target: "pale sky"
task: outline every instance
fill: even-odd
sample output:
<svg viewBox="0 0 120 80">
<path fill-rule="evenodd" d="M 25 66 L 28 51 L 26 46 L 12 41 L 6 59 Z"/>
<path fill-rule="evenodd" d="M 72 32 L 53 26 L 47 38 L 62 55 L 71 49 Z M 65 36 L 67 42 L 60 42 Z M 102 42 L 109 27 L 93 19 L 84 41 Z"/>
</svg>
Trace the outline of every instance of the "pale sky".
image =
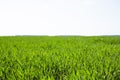
<svg viewBox="0 0 120 80">
<path fill-rule="evenodd" d="M 4 36 L 5 35 L 120 35 L 120 0 L 0 0 L 0 35 Z"/>
</svg>

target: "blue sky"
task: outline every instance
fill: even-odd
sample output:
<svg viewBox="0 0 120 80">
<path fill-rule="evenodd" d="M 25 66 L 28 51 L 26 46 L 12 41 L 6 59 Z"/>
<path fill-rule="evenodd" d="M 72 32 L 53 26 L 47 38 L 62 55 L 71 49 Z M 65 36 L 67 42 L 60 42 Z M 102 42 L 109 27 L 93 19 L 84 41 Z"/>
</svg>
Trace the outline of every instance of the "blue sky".
<svg viewBox="0 0 120 80">
<path fill-rule="evenodd" d="M 0 0 L 0 35 L 120 35 L 120 0 Z"/>
</svg>

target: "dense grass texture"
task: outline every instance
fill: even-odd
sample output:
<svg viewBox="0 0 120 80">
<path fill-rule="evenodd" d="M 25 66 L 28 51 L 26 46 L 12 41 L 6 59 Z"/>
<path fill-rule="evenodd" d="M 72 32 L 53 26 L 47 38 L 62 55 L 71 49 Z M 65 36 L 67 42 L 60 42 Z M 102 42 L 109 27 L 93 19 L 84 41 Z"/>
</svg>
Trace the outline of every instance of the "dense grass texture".
<svg viewBox="0 0 120 80">
<path fill-rule="evenodd" d="M 84 37 L 80 36 L 50 36 L 52 37 L 46 36 L 9 36 L 7 37 L 0 37 L 0 80 L 120 80 L 120 37 L 114 36 L 105 37 L 103 36 Z"/>
</svg>

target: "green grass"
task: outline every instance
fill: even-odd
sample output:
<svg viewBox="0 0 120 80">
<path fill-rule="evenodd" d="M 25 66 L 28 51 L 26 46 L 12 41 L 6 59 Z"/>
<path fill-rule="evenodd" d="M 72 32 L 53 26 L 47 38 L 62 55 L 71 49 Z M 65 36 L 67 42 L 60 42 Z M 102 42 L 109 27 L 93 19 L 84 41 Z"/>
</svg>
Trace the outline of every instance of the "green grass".
<svg viewBox="0 0 120 80">
<path fill-rule="evenodd" d="M 35 36 L 20 36 L 12 37 L 7 36 L 9 37 L 0 37 L 0 80 L 120 80 L 120 37 L 114 37 L 116 36 L 108 37 L 101 36 L 97 37 L 91 37 L 67 36 L 51 37 L 43 36 L 39 37 Z"/>
</svg>

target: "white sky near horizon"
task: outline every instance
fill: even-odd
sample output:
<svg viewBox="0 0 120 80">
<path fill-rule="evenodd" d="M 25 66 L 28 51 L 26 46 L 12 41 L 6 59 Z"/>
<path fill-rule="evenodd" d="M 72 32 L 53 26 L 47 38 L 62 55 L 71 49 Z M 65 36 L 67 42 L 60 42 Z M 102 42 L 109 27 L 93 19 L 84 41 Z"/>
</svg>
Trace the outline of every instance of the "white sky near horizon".
<svg viewBox="0 0 120 80">
<path fill-rule="evenodd" d="M 120 0 L 0 0 L 0 34 L 1 36 L 8 35 L 120 35 Z"/>
</svg>

